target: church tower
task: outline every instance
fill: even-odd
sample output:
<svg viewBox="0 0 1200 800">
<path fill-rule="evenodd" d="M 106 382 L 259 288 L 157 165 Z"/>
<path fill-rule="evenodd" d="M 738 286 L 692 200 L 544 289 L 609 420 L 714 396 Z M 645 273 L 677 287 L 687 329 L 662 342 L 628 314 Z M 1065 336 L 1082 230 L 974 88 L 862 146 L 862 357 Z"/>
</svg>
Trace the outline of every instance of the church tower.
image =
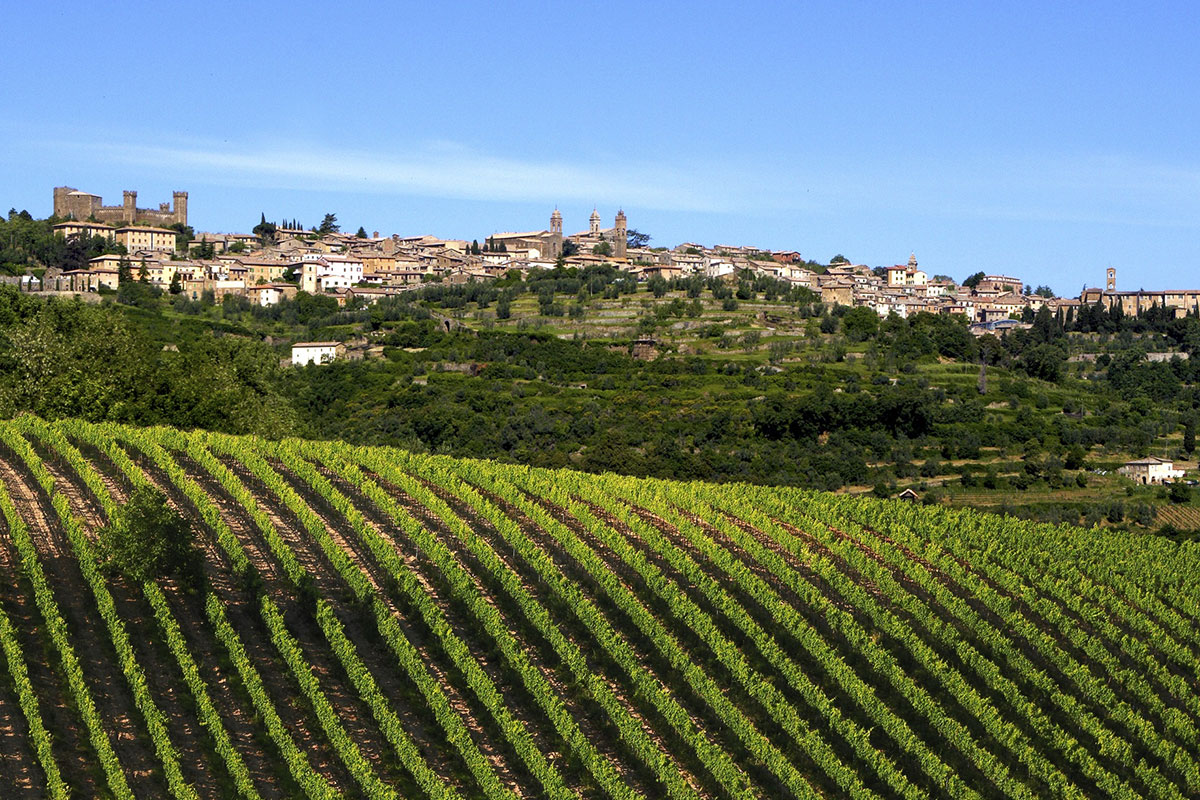
<svg viewBox="0 0 1200 800">
<path fill-rule="evenodd" d="M 623 211 L 619 209 L 616 215 L 615 222 L 613 249 L 613 254 L 615 258 L 626 258 L 627 240 L 627 223 L 626 216 Z"/>
<path fill-rule="evenodd" d="M 1116 292 L 1116 269 L 1111 267 L 1107 269 L 1106 278 L 1106 291 L 1111 292 Z"/>
<path fill-rule="evenodd" d="M 563 248 L 563 222 L 561 212 L 555 207 L 550 219 L 549 251 L 549 257 L 557 259 L 562 254 Z"/>
<path fill-rule="evenodd" d="M 595 207 L 590 217 L 589 235 L 593 237 L 598 237 L 600 234 L 600 217 Z"/>
</svg>

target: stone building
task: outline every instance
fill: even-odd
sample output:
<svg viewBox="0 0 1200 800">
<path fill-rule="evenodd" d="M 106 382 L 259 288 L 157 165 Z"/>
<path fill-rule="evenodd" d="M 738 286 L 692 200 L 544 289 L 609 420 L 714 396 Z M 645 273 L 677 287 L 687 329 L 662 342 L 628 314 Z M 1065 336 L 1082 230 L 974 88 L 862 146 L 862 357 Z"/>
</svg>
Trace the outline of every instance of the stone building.
<svg viewBox="0 0 1200 800">
<path fill-rule="evenodd" d="M 137 191 L 127 191 L 123 192 L 123 203 L 119 206 L 104 206 L 100 196 L 63 186 L 53 188 L 53 215 L 61 219 L 72 219 L 81 221 L 93 219 L 101 223 L 122 224 L 141 223 L 164 226 L 168 226 L 176 223 L 187 224 L 187 213 L 188 193 L 184 191 L 174 191 L 173 204 L 161 203 L 157 209 L 137 208 Z"/>
<path fill-rule="evenodd" d="M 126 247 L 127 252 L 131 253 L 150 250 L 172 252 L 176 250 L 177 240 L 177 234 L 175 230 L 146 226 L 134 226 L 121 227 L 115 231 L 116 241 Z"/>
<path fill-rule="evenodd" d="M 611 257 L 615 259 L 625 259 L 627 254 L 627 219 L 622 209 L 618 211 L 612 228 L 601 228 L 601 220 L 598 210 L 594 209 L 589 219 L 589 230 L 571 235 L 569 239 L 575 243 L 583 253 L 590 253 L 595 246 L 605 242 L 611 246 Z"/>
<path fill-rule="evenodd" d="M 1099 303 L 1108 311 L 1118 306 L 1126 315 L 1138 315 L 1157 307 L 1171 309 L 1176 318 L 1182 318 L 1191 313 L 1200 313 L 1200 289 L 1183 289 L 1148 291 L 1143 290 L 1129 291 L 1116 291 L 1116 269 L 1108 268 L 1106 274 L 1106 289 L 1102 291 L 1098 288 L 1085 288 L 1080 297 L 1081 304 L 1092 305 Z"/>
<path fill-rule="evenodd" d="M 1130 477 L 1134 482 L 1145 485 L 1161 484 L 1184 478 L 1185 471 L 1176 469 L 1172 461 L 1151 456 L 1146 458 L 1129 461 L 1118 469 L 1118 473 Z"/>
</svg>

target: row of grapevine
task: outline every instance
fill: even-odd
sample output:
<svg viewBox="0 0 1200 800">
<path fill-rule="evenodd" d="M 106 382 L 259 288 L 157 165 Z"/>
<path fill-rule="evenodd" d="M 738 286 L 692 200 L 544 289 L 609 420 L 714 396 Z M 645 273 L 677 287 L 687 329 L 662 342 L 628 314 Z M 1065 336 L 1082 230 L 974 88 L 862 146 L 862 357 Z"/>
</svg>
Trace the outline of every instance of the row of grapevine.
<svg viewBox="0 0 1200 800">
<path fill-rule="evenodd" d="M 210 436 L 209 441 L 214 448 L 235 458 L 270 489 L 281 502 L 294 513 L 359 600 L 368 600 L 373 610 L 378 630 L 404 670 L 418 687 L 450 742 L 455 746 L 488 797 L 511 796 L 511 792 L 501 785 L 461 719 L 452 709 L 446 694 L 423 663 L 421 654 L 402 632 L 393 614 L 361 568 L 333 540 L 323 522 L 300 496 L 264 458 L 238 438 Z M 525 727 L 504 704 L 499 692 L 465 646 L 451 631 L 431 598 L 419 590 L 415 596 L 432 630 L 442 637 L 444 650 L 453 654 L 476 695 L 492 715 L 510 743 L 551 798 L 566 798 L 574 795 L 538 748 Z M 334 492 L 310 464 L 299 459 L 289 450 L 275 447 L 270 454 L 282 459 L 287 467 L 345 513 L 351 509 L 343 496 Z M 360 530 L 365 526 L 361 519 L 353 518 Z"/>
<path fill-rule="evenodd" d="M 559 734 L 603 789 L 613 798 L 631 798 L 640 796 L 623 781 L 615 766 L 598 751 L 581 729 L 547 679 L 532 662 L 495 607 L 488 603 L 450 551 L 406 511 L 354 465 L 340 460 L 326 446 L 319 454 L 329 458 L 341 478 L 357 488 L 396 523 L 405 536 L 432 561 L 447 579 L 455 596 L 465 604 L 485 631 L 494 641 Z M 606 685 L 587 670 L 581 652 L 571 651 L 562 634 L 547 628 L 547 632 L 569 658 L 568 663 L 594 696 L 642 752 L 659 753 L 638 724 L 625 712 Z M 409 570 L 389 543 L 375 531 L 356 512 L 353 516 L 354 527 L 362 542 L 392 577 L 403 583 L 413 580 Z M 344 509 L 349 504 L 324 477 L 310 472 L 305 476 L 313 480 L 312 487 Z M 691 790 L 663 762 L 658 762 L 663 783 L 672 788 L 672 796 L 692 796 Z M 661 756 L 653 755 L 651 764 Z"/>
<path fill-rule="evenodd" d="M 775 640 L 727 591 L 666 537 L 605 492 L 590 491 L 584 481 L 552 482 L 524 471 L 508 470 L 504 476 L 518 488 L 566 508 L 611 550 L 641 573 L 655 576 L 653 584 L 668 580 L 642 555 L 633 542 L 623 538 L 615 528 L 600 521 L 585 503 L 590 503 L 629 527 L 649 550 L 661 558 L 743 634 L 753 642 L 760 656 L 786 680 L 788 686 L 806 701 L 827 724 L 850 745 L 854 752 L 897 794 L 910 799 L 927 795 L 910 781 L 893 762 L 872 745 L 869 733 L 843 714 L 819 685 L 783 650 Z M 749 693 L 779 716 L 789 716 L 797 713 L 768 678 L 750 673 L 744 656 L 713 628 L 716 623 L 708 622 L 705 638 L 734 675 L 744 682 Z M 824 741 L 813 733 L 802 735 L 792 734 L 807 747 L 826 772 L 848 792 L 858 791 Z M 678 582 L 672 592 L 678 598 L 672 605 L 690 609 L 683 613 L 696 620 L 704 613 L 685 597 Z M 480 469 L 470 476 L 499 495 L 504 491 L 503 485 Z M 533 505 L 529 512 L 542 519 L 546 513 Z M 803 723 L 781 723 L 787 731 Z M 512 500 L 520 502 L 519 493 Z"/>
<path fill-rule="evenodd" d="M 1060 635 L 1052 637 L 998 596 L 994 589 L 981 583 L 978 575 L 992 572 L 982 563 L 979 569 L 963 576 L 963 583 L 988 604 L 989 609 L 1004 621 L 1008 630 L 1020 632 L 1025 640 L 1034 644 L 1047 660 L 1066 676 L 1092 707 L 1115 719 L 1123 727 L 1136 733 L 1141 744 L 1184 777 L 1186 791 L 1195 792 L 1198 773 L 1190 751 L 1194 753 L 1195 729 L 1193 722 L 1176 709 L 1168 709 L 1140 676 L 1119 665 L 1097 639 L 1083 634 L 1048 597 L 1024 590 L 998 575 L 1010 592 L 1026 597 L 1029 604 L 1048 623 L 1056 626 Z M 1071 695 L 1061 692 L 1009 645 L 1007 638 L 994 631 L 988 638 L 1012 660 L 1014 669 L 1040 682 L 1042 687 L 1082 730 L 1086 731 L 1110 750 L 1117 748 L 1114 757 L 1126 767 L 1133 762 L 1129 743 L 1106 728 L 1094 715 L 1083 710 Z M 1143 708 L 1161 713 L 1166 722 L 1166 729 L 1193 743 L 1191 747 L 1175 745 L 1164 740 L 1154 726 L 1124 701 L 1117 698 L 1110 685 L 1114 676 L 1132 688 Z M 1057 641 L 1069 641 L 1106 669 L 1102 681 L 1084 665 L 1062 650 Z M 1145 781 L 1156 784 L 1162 782 L 1162 776 L 1139 763 L 1135 767 Z M 860 531 L 850 518 L 837 517 L 844 528 Z M 983 625 L 967 611 L 961 611 L 971 625 Z M 912 568 L 911 559 L 904 559 L 904 564 Z M 1100 622 L 1096 616 L 1089 615 L 1094 624 Z M 1062 733 L 1051 738 L 1062 742 Z"/>
<path fill-rule="evenodd" d="M 958 628 L 942 620 L 868 556 L 835 538 L 820 538 L 821 544 L 862 575 L 874 581 L 888 601 L 920 623 L 925 638 L 956 654 L 965 669 L 970 669 L 994 692 L 1067 758 L 1076 762 L 1083 774 L 1110 793 L 1127 796 L 1136 794 L 1127 784 L 1098 762 L 1077 740 L 1073 733 L 1050 721 L 1038 704 L 1029 699 L 1007 675 L 1009 668 L 1017 674 L 1032 674 L 1032 667 L 1022 654 L 1006 647 L 998 631 L 966 612 L 958 619 L 979 638 L 1005 652 L 1010 661 L 1001 665 L 990 660 L 960 633 Z M 996 722 L 988 731 L 1030 767 L 1032 774 L 1046 781 L 1058 796 L 1077 795 L 1081 790 L 1070 783 L 1043 751 L 996 711 Z M 1105 728 L 1095 716 L 1079 708 L 1073 697 L 1060 691 L 1052 683 L 1045 682 L 1038 688 L 1048 693 L 1080 729 L 1107 744 L 1101 753 L 1124 763 L 1128 762 L 1128 744 Z M 900 627 L 907 625 L 860 593 L 847 588 L 856 597 L 855 601 L 891 635 L 907 638 Z M 766 532 L 793 554 L 804 552 L 805 544 L 785 529 L 757 519 L 755 525 L 762 524 Z M 843 577 L 838 583 L 843 589 L 855 585 L 851 579 Z M 820 530 L 818 525 L 810 522 L 803 528 L 808 532 Z M 1147 775 L 1154 783 L 1162 780 L 1148 769 Z"/>
<path fill-rule="evenodd" d="M 320 727 L 340 760 L 370 798 L 392 798 L 396 796 L 393 790 L 381 781 L 343 725 L 305 660 L 299 644 L 289 631 L 275 602 L 266 592 L 259 597 L 259 611 L 274 646 L 288 667 L 297 687 L 310 705 Z M 196 483 L 181 470 L 163 444 L 187 444 L 178 440 L 182 434 L 164 432 L 153 442 L 141 437 L 129 436 L 128 440 L 150 455 L 161 466 L 174 464 L 168 472 L 178 470 L 185 484 Z M 215 518 L 222 530 L 217 540 L 234 550 L 228 554 L 235 561 L 249 560 L 242 545 L 220 514 L 212 500 L 198 488 L 192 493 L 211 511 L 204 516 Z M 292 556 L 292 561 L 285 566 L 298 581 L 300 574 Z"/>
<path fill-rule="evenodd" d="M 146 581 L 142 588 L 166 643 L 179 668 L 197 709 L 200 722 L 212 738 L 214 747 L 229 773 L 240 795 L 247 800 L 255 800 L 259 797 L 242 757 L 233 745 L 230 735 L 210 695 L 209 690 L 188 648 L 179 625 L 161 588 L 154 581 Z M 22 418 L 27 430 L 37 436 L 71 467 L 93 494 L 108 520 L 114 520 L 119 513 L 118 503 L 95 469 L 67 439 L 58 428 L 30 418 Z M 68 431 L 79 431 L 79 423 L 62 423 L 62 427 Z M 139 479 L 141 474 L 133 473 Z"/>
<path fill-rule="evenodd" d="M 706 800 L 713 798 L 1109 798 L 1163 800 L 1200 796 L 1200 546 L 1038 525 L 985 515 L 802 491 L 588 475 L 318 442 L 22 419 L 0 423 L 0 519 L 15 585 L 0 587 L 0 674 L 26 743 L 10 742 L 15 764 L 55 800 L 77 795 L 76 781 L 97 782 L 94 794 L 123 799 L 149 792 L 174 798 L 286 796 L 513 800 L 517 797 Z M 193 522 L 202 564 L 195 576 L 132 582 L 111 572 L 97 526 L 126 519 L 125 498 L 150 486 Z"/>
<path fill-rule="evenodd" d="M 83 576 L 90 588 L 101 618 L 105 624 L 118 658 L 119 665 L 133 694 L 135 704 L 141 713 L 164 772 L 170 792 L 178 800 L 198 800 L 195 790 L 183 777 L 178 753 L 168 734 L 165 717 L 153 699 L 141 666 L 101 571 L 97 557 L 82 525 L 71 510 L 66 496 L 56 490 L 53 477 L 25 438 L 10 426 L 2 426 L 0 430 L 0 439 L 24 464 L 51 500 L 51 504 L 68 538 Z"/>
<path fill-rule="evenodd" d="M 275 745 L 291 776 L 309 797 L 330 800 L 341 796 L 318 771 L 314 769 L 300 750 L 280 717 L 256 667 L 247 654 L 239 635 L 229 621 L 219 598 L 211 589 L 205 595 L 205 611 L 215 636 L 224 648 L 271 740 Z M 143 449 L 149 456 L 191 500 L 207 499 L 194 483 L 188 483 L 180 468 L 152 438 L 124 429 L 78 425 L 72 430 L 73 434 L 104 452 L 133 485 L 146 481 L 147 477 L 113 438 L 114 433 L 138 437 Z M 198 506 L 203 517 L 211 524 L 221 522 L 219 512 L 210 505 Z M 230 554 L 230 561 L 243 572 L 249 567 L 249 562 L 241 552 Z M 217 528 L 219 540 L 236 542 L 232 530 Z"/>
<path fill-rule="evenodd" d="M 411 737 L 403 728 L 395 712 L 389 705 L 325 598 L 317 598 L 316 616 L 327 642 L 347 673 L 398 757 L 426 792 L 433 798 L 455 798 L 457 793 L 436 776 L 425 761 Z M 299 588 L 313 579 L 278 532 L 273 522 L 238 477 L 205 448 L 198 435 L 192 435 L 184 441 L 174 440 L 174 444 L 183 446 L 189 456 L 219 482 L 226 491 L 237 500 L 258 527 L 274 557 L 282 564 L 294 587 Z M 366 788 L 376 796 L 387 796 L 388 791 L 372 773 L 342 729 L 329 723 L 334 717 L 334 712 L 303 665 L 303 656 L 293 641 L 281 639 L 277 644 L 296 674 L 303 679 L 305 693 L 319 710 L 319 718 L 340 751 L 355 759 L 353 771 Z M 366 597 L 363 574 L 350 571 L 348 564 L 342 562 L 344 576 L 357 575 L 358 580 L 349 579 L 358 588 L 360 600 Z M 269 618 L 278 618 L 279 612 L 264 599 L 263 614 Z M 281 618 L 268 621 L 274 635 L 283 627 Z"/>
<path fill-rule="evenodd" d="M 69 789 L 64 781 L 54 756 L 51 737 L 45 726 L 36 695 L 28 677 L 25 655 L 7 614 L 0 608 L 0 642 L 10 679 L 15 687 L 21 709 L 27 723 L 34 750 L 45 777 L 48 796 L 56 800 L 69 797 Z M 5 487 L 0 482 L 0 510 L 7 524 L 10 536 L 16 541 L 28 542 L 28 535 Z M 23 563 L 29 550 L 18 545 Z M 76 700 L 79 701 L 78 685 L 72 680 L 72 689 L 76 691 Z M 43 598 L 39 606 L 48 605 Z"/>
<path fill-rule="evenodd" d="M 35 601 L 57 654 L 73 701 L 87 731 L 89 741 L 104 771 L 109 791 L 117 798 L 132 798 L 132 794 L 85 679 L 82 667 L 71 643 L 69 631 L 60 611 L 52 589 L 41 565 L 35 544 L 6 487 L 0 481 L 0 506 L 25 576 L 32 585 Z"/>
<path fill-rule="evenodd" d="M 1052 571 L 1031 559 L 1025 549 L 1010 548 L 1005 551 L 1003 563 L 980 553 L 981 567 L 1000 584 L 1027 593 L 1028 588 L 1037 591 L 1038 610 L 1046 610 L 1058 620 L 1063 616 L 1049 607 L 1051 601 L 1098 630 L 1103 636 L 1082 645 L 1094 652 L 1096 643 L 1106 643 L 1124 654 L 1167 691 L 1171 700 L 1185 704 L 1193 720 L 1182 719 L 1173 708 L 1165 708 L 1162 700 L 1155 699 L 1140 672 L 1120 667 L 1115 657 L 1103 652 L 1096 653 L 1105 669 L 1105 674 L 1119 674 L 1141 701 L 1147 702 L 1155 711 L 1165 715 L 1168 728 L 1197 750 L 1197 727 L 1194 720 L 1200 717 L 1200 699 L 1189 682 L 1164 663 L 1163 657 L 1190 673 L 1190 677 L 1200 677 L 1200 669 L 1186 640 L 1196 636 L 1192 626 L 1168 632 L 1154 620 L 1145 607 L 1138 608 L 1114 591 L 1113 581 L 1103 585 L 1077 569 L 1064 576 L 1060 569 Z M 1140 605 L 1162 610 L 1159 602 L 1136 585 L 1123 587 L 1137 596 Z M 1078 627 L 1065 620 L 1059 631 L 1071 630 L 1077 640 L 1080 633 Z M 849 519 L 856 519 L 855 513 L 847 508 Z M 953 548 L 954 538 L 946 542 Z"/>
<path fill-rule="evenodd" d="M 636 696 L 649 700 L 693 749 L 709 771 L 731 793 L 744 794 L 749 788 L 749 780 L 722 749 L 716 746 L 655 677 L 642 665 L 624 637 L 617 633 L 596 606 L 573 586 L 568 586 L 546 554 L 537 548 L 495 507 L 480 506 L 477 510 L 536 571 L 543 582 L 561 597 L 568 599 L 572 609 L 596 640 L 617 662 L 629 677 Z M 436 514 L 519 602 L 540 625 L 553 625 L 544 607 L 531 597 L 516 574 L 505 565 L 483 538 L 477 535 L 434 492 L 389 464 L 376 461 L 366 464 L 383 477 L 396 484 Z M 723 721 L 744 740 L 748 738 L 761 745 L 762 741 L 743 718 L 738 719 L 735 711 L 716 687 L 684 658 L 676 642 L 663 630 L 650 624 L 642 607 L 623 604 L 622 608 L 644 624 L 643 630 L 661 651 L 674 661 L 673 666 L 683 671 L 688 681 L 709 700 L 727 712 Z M 763 745 L 759 752 L 788 787 L 799 796 L 811 796 L 812 790 L 778 753 Z"/>
<path fill-rule="evenodd" d="M 871 686 L 859 676 L 804 617 L 784 601 L 770 585 L 729 553 L 706 537 L 696 537 L 689 542 L 714 565 L 731 578 L 735 585 L 771 615 L 774 623 L 790 633 L 848 697 L 853 698 L 867 716 L 891 737 L 900 749 L 914 758 L 933 784 L 956 797 L 978 797 L 977 793 L 957 776 L 951 768 L 918 737 L 904 720 L 878 698 Z M 822 598 L 810 592 L 815 606 L 820 607 Z"/>
<path fill-rule="evenodd" d="M 772 771 L 798 796 L 812 795 L 813 789 L 788 760 L 731 702 L 716 682 L 691 660 L 673 636 L 571 530 L 508 486 L 489 480 L 480 470 L 467 474 L 472 483 L 483 486 L 531 517 L 558 541 L 587 571 L 607 595 L 637 625 L 688 684 L 697 690 L 718 716 L 742 740 L 754 757 L 771 766 Z M 732 644 L 719 635 L 700 609 L 685 604 L 678 593 L 671 593 L 659 580 L 653 583 L 668 594 L 665 600 L 682 621 L 706 640 L 743 686 L 762 701 L 776 723 L 780 724 L 802 747 L 810 747 L 818 760 L 851 797 L 874 796 L 803 722 L 773 688 L 752 675 Z M 514 544 L 538 572 L 542 580 L 564 592 L 563 581 L 550 558 L 527 540 L 512 519 L 453 477 L 411 458 L 404 465 L 453 493 L 498 528 L 506 541 Z"/>
</svg>

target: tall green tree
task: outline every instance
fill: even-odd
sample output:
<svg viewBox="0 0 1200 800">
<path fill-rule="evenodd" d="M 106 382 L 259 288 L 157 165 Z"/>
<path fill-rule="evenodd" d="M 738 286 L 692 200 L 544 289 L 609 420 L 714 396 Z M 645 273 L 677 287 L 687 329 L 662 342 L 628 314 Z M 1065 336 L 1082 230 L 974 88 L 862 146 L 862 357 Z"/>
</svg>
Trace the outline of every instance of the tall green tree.
<svg viewBox="0 0 1200 800">
<path fill-rule="evenodd" d="M 326 213 L 321 223 L 315 231 L 322 236 L 334 233 L 340 232 L 340 226 L 338 225 L 336 215 L 332 213 Z"/>
<path fill-rule="evenodd" d="M 258 237 L 261 244 L 265 246 L 275 243 L 277 238 L 277 226 L 265 220 L 265 213 L 262 213 L 260 223 L 252 229 L 252 233 Z"/>
</svg>

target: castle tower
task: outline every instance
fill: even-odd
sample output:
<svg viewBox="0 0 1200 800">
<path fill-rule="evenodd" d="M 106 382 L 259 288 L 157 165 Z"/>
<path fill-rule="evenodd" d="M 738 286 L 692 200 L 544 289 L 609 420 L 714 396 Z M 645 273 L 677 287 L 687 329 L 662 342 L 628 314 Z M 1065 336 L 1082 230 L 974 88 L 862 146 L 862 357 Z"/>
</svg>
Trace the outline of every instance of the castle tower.
<svg viewBox="0 0 1200 800">
<path fill-rule="evenodd" d="M 1109 267 L 1106 272 L 1106 291 L 1111 292 L 1116 292 L 1116 272 L 1115 268 Z"/>
<path fill-rule="evenodd" d="M 600 235 L 600 217 L 595 207 L 590 217 L 590 224 L 589 231 L 590 235 L 594 237 Z"/>
<path fill-rule="evenodd" d="M 173 214 L 174 222 L 187 226 L 188 200 L 188 192 L 184 191 L 175 191 L 173 194 Z"/>
<path fill-rule="evenodd" d="M 550 226 L 549 247 L 550 251 L 549 256 L 553 258 L 558 258 L 562 253 L 563 229 L 562 227 L 563 223 L 561 212 L 556 207 L 552 213 L 550 220 Z"/>
<path fill-rule="evenodd" d="M 68 205 L 68 197 L 74 190 L 72 187 L 55 187 L 53 190 L 53 216 L 63 219 L 70 217 L 72 213 Z"/>
<path fill-rule="evenodd" d="M 136 220 L 136 204 L 137 192 L 127 190 L 123 192 L 122 221 L 131 224 Z"/>
<path fill-rule="evenodd" d="M 615 218 L 615 224 L 613 248 L 613 254 L 615 258 L 626 258 L 627 240 L 627 220 L 623 210 L 619 209 Z"/>
</svg>

